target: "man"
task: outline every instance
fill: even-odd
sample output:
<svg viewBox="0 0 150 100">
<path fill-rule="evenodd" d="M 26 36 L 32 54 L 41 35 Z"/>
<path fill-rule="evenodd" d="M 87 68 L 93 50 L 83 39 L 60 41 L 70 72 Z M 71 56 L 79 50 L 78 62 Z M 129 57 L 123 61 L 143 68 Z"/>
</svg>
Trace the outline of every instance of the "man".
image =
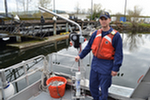
<svg viewBox="0 0 150 100">
<path fill-rule="evenodd" d="M 99 20 L 102 27 L 102 28 L 94 32 L 91 37 L 87 45 L 86 46 L 79 55 L 75 57 L 75 61 L 78 62 L 79 59 L 83 59 L 92 49 L 93 54 L 92 65 L 91 63 L 90 81 L 90 90 L 92 97 L 93 95 L 94 100 L 107 100 L 108 94 L 108 89 L 111 85 L 112 81 L 112 76 L 116 76 L 119 69 L 122 64 L 123 57 L 122 44 L 122 40 L 120 34 L 109 25 L 109 24 L 111 21 L 111 19 L 109 13 L 104 11 L 100 14 L 100 18 Z M 99 88 L 101 89 L 101 93 L 99 92 Z"/>
</svg>

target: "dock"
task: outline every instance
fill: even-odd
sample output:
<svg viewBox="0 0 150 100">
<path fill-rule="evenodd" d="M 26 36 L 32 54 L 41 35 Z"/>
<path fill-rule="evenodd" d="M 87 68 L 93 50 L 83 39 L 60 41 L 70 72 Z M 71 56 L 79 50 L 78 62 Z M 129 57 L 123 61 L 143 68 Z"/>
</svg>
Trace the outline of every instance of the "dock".
<svg viewBox="0 0 150 100">
<path fill-rule="evenodd" d="M 11 44 L 7 44 L 7 46 L 9 46 L 17 48 L 22 50 L 25 49 L 31 49 L 37 47 L 38 47 L 52 43 L 57 43 L 55 42 L 67 39 L 66 42 L 68 42 L 69 34 L 64 34 L 66 35 L 56 35 L 50 36 L 43 40 L 35 40 L 23 42 L 17 43 L 19 42 Z"/>
</svg>

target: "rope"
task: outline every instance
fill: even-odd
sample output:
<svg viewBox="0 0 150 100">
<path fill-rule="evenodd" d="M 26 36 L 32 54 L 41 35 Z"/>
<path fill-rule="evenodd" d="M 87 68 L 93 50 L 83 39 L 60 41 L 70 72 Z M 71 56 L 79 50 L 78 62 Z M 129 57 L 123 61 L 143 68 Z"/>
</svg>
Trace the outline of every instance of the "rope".
<svg viewBox="0 0 150 100">
<path fill-rule="evenodd" d="M 62 98 L 60 94 L 59 93 L 58 86 L 56 86 L 58 96 L 60 96 Z"/>
<path fill-rule="evenodd" d="M 47 78 L 48 80 L 49 76 L 49 72 L 47 66 L 49 65 L 47 61 L 45 59 L 45 63 L 44 61 L 46 69 L 44 70 L 43 71 L 41 79 L 41 84 L 39 85 L 39 89 L 45 91 L 46 93 L 47 89 L 47 86 L 44 85 L 44 79 Z"/>
</svg>

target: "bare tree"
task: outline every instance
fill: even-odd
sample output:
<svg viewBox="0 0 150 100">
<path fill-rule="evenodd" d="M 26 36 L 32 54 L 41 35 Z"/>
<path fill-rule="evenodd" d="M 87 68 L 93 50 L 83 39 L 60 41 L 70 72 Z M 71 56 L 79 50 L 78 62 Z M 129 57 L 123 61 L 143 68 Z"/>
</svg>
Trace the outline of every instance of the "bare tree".
<svg viewBox="0 0 150 100">
<path fill-rule="evenodd" d="M 135 32 L 137 29 L 138 25 L 137 21 L 138 23 L 138 19 L 142 11 L 142 10 L 143 9 L 138 6 L 134 6 L 134 10 L 132 11 L 133 10 L 129 10 L 127 11 L 128 15 L 129 18 L 132 24 L 132 26 Z"/>
<path fill-rule="evenodd" d="M 89 7 L 87 10 L 87 14 L 91 14 L 91 9 Z"/>
<path fill-rule="evenodd" d="M 100 4 L 94 4 L 94 10 L 93 8 L 94 11 L 92 12 L 98 13 L 102 11 L 102 5 Z"/>
<path fill-rule="evenodd" d="M 32 0 L 31 0 L 27 0 L 26 5 L 26 10 L 28 13 L 29 7 L 30 2 L 32 2 Z"/>
<path fill-rule="evenodd" d="M 94 4 L 93 15 L 92 14 L 92 19 L 99 18 L 101 11 L 105 9 L 102 9 L 102 5 L 100 4 Z"/>
<path fill-rule="evenodd" d="M 100 4 L 94 4 L 93 11 L 92 19 L 98 18 L 102 10 L 106 10 L 104 9 L 102 9 L 102 5 Z M 87 13 L 90 14 L 91 14 L 91 10 L 92 9 L 88 8 Z M 91 18 L 91 16 L 88 17 Z"/>
<path fill-rule="evenodd" d="M 19 8 L 23 10 L 24 12 L 25 13 L 29 11 L 29 6 L 32 1 L 33 0 L 16 0 L 17 8 L 17 13 Z M 18 6 L 19 5 L 21 6 Z"/>
<path fill-rule="evenodd" d="M 81 12 L 83 14 L 87 13 L 86 12 L 86 9 L 82 9 Z"/>
<path fill-rule="evenodd" d="M 23 7 L 21 8 L 24 12 L 25 14 L 25 0 L 18 0 L 18 1 L 21 6 L 19 7 Z"/>
<path fill-rule="evenodd" d="M 38 5 L 42 7 L 47 8 L 50 6 L 51 2 L 51 0 L 39 0 Z"/>
<path fill-rule="evenodd" d="M 129 16 L 132 22 L 137 22 L 138 18 L 140 15 L 142 11 L 142 10 L 143 9 L 138 6 L 134 6 L 134 10 L 132 11 L 133 10 L 129 10 L 127 11 L 128 15 Z M 131 19 L 131 18 L 132 18 L 133 19 Z"/>
<path fill-rule="evenodd" d="M 74 9 L 75 9 L 76 14 L 79 14 L 80 8 L 79 2 L 77 2 Z"/>
</svg>

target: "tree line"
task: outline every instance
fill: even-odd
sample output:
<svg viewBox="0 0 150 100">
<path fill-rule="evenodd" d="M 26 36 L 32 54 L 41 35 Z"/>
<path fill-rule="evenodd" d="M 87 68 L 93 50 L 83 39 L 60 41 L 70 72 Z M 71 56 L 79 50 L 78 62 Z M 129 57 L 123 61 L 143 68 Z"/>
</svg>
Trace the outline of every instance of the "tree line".
<svg viewBox="0 0 150 100">
<path fill-rule="evenodd" d="M 17 10 L 17 14 L 18 12 L 18 11 L 22 10 L 24 13 L 24 14 L 28 13 L 30 7 L 31 8 L 35 8 L 36 5 L 36 8 L 39 6 L 52 10 L 52 0 L 37 0 L 35 4 L 35 0 L 16 0 Z M 102 11 L 106 9 L 103 9 L 101 4 L 94 4 L 92 10 L 93 10 L 91 13 L 91 8 L 83 9 L 81 9 L 79 2 L 77 2 L 74 7 L 74 13 L 77 14 L 89 14 L 88 18 L 92 19 L 90 20 L 96 20 L 94 19 L 99 18 L 99 16 L 101 12 Z M 134 10 L 130 10 L 130 9 L 127 10 L 127 14 L 124 17 L 126 17 L 128 21 L 133 22 L 135 23 L 138 19 L 138 18 L 140 15 L 142 11 L 142 10 L 143 9 L 138 6 L 134 6 Z M 112 16 L 115 16 L 117 19 L 118 21 L 120 16 L 122 16 L 122 18 L 124 14 L 117 12 L 119 13 L 117 13 L 114 15 Z M 111 15 L 111 10 L 109 10 L 108 11 Z M 35 16 L 39 15 L 41 14 L 37 14 L 36 12 Z"/>
</svg>

